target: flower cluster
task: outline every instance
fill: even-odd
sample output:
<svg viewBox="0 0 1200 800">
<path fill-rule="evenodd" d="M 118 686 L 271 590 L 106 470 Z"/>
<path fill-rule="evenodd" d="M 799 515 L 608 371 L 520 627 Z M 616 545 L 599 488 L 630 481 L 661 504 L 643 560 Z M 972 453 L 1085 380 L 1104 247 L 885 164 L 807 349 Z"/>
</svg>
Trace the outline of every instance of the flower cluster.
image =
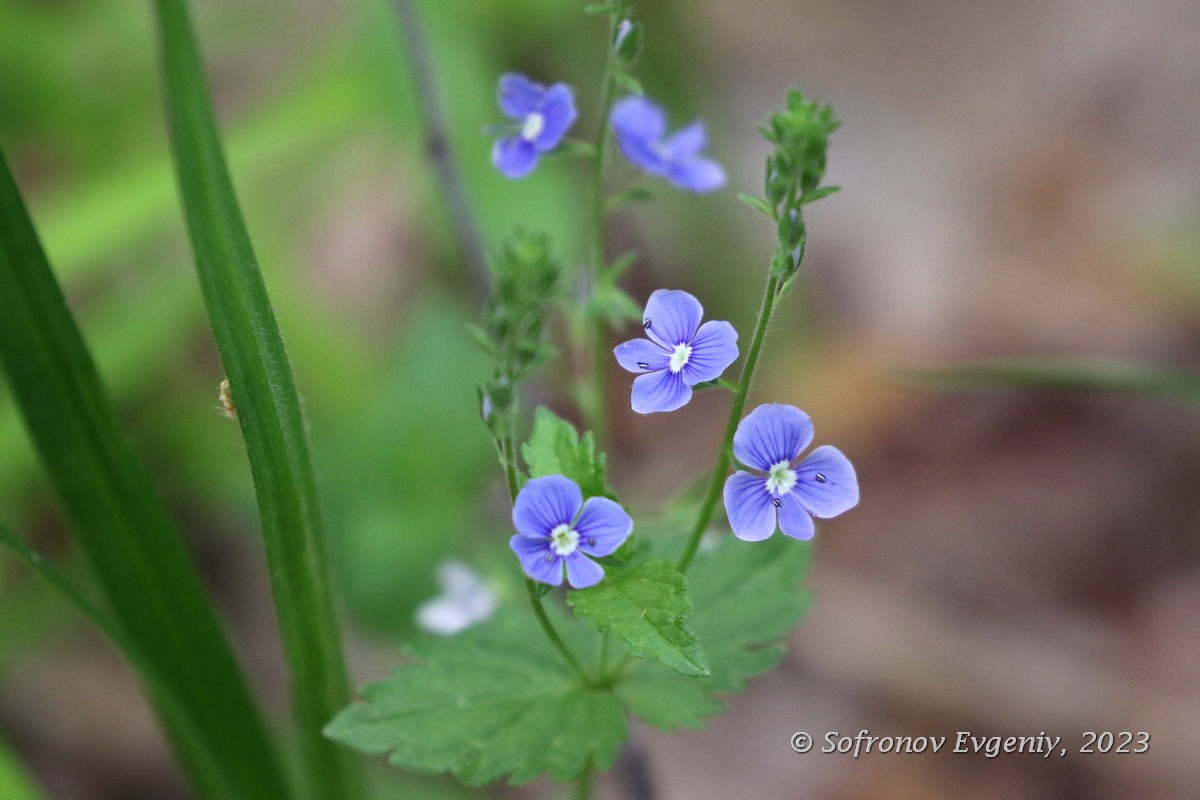
<svg viewBox="0 0 1200 800">
<path fill-rule="evenodd" d="M 788 537 L 805 540 L 814 536 L 814 518 L 833 518 L 859 502 L 858 480 L 851 462 L 836 448 L 822 445 L 800 459 L 814 438 L 810 416 L 792 405 L 763 404 L 741 419 L 729 443 L 740 468 L 724 480 L 723 500 L 734 536 L 747 542 L 768 539 L 779 529 Z M 529 579 L 552 586 L 592 587 L 604 579 L 604 568 L 595 560 L 614 554 L 632 533 L 633 521 L 619 504 L 605 496 L 583 496 L 605 492 L 603 485 L 544 472 L 527 482 L 514 497 L 512 547 Z M 737 330 L 727 321 L 703 321 L 703 306 L 686 291 L 661 289 L 649 295 L 642 317 L 643 337 L 623 342 L 612 351 L 619 365 L 633 374 L 631 409 L 642 414 L 671 412 L 688 404 L 697 386 L 730 385 L 718 379 L 739 356 Z M 767 163 L 766 198 L 751 203 L 776 223 L 779 244 L 772 262 L 772 277 L 784 291 L 803 255 L 806 234 L 801 208 L 835 189 L 821 186 L 828 137 L 837 124 L 830 109 L 807 101 L 793 91 L 785 110 L 773 115 L 763 134 L 777 147 Z M 609 110 L 609 130 L 601 131 L 598 147 L 604 148 L 609 132 L 623 158 L 644 172 L 693 193 L 711 192 L 725 185 L 725 172 L 717 162 L 705 156 L 706 130 L 700 120 L 671 132 L 664 109 L 640 94 L 636 80 L 614 83 L 637 91 L 614 102 Z M 533 171 L 541 155 L 558 148 L 577 117 L 572 89 L 561 82 L 547 87 L 518 74 L 505 74 L 499 81 L 499 106 L 511 121 L 491 151 L 493 164 L 507 178 L 523 178 Z M 631 19 L 614 16 L 612 45 L 617 79 L 640 50 L 640 29 Z M 492 344 L 517 335 L 508 323 L 510 301 L 496 304 L 507 313 L 490 331 Z M 512 395 L 508 381 L 482 394 L 485 410 Z M 739 414 L 750 375 L 737 386 Z M 725 469 L 720 466 L 714 480 L 714 499 Z M 525 358 L 533 365 L 544 349 L 534 349 Z M 511 459 L 512 443 L 501 447 L 502 459 Z M 507 361 L 502 377 L 518 375 Z M 517 478 L 510 472 L 510 486 L 515 489 Z"/>
<path fill-rule="evenodd" d="M 632 95 L 615 102 L 611 114 L 611 128 L 620 151 L 630 162 L 650 175 L 663 178 L 679 188 L 697 193 L 714 191 L 724 185 L 726 178 L 722 166 L 701 154 L 706 145 L 706 135 L 703 123 L 697 121 L 671 135 L 667 134 L 666 116 L 662 108 L 642 96 Z M 499 128 L 506 135 L 496 141 L 492 151 L 492 163 L 503 175 L 512 179 L 524 178 L 531 173 L 541 155 L 559 146 L 577 117 L 572 90 L 562 82 L 547 87 L 519 74 L 509 73 L 500 78 L 498 97 L 501 110 L 513 123 Z M 619 48 L 630 34 L 630 28 L 619 28 L 615 46 Z"/>
</svg>

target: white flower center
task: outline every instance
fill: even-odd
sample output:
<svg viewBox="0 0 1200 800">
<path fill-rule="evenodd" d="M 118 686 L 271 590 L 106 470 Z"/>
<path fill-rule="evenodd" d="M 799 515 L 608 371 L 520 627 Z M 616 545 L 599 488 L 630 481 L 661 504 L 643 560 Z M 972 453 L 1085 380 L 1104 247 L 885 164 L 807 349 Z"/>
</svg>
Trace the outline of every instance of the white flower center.
<svg viewBox="0 0 1200 800">
<path fill-rule="evenodd" d="M 790 461 L 781 461 L 771 466 L 768 472 L 767 483 L 768 490 L 777 497 L 789 493 L 797 481 L 797 475 L 790 467 Z"/>
<path fill-rule="evenodd" d="M 677 373 L 687 364 L 693 348 L 688 344 L 684 343 L 676 345 L 670 359 L 670 372 Z"/>
<path fill-rule="evenodd" d="M 533 141 L 543 132 L 545 125 L 545 117 L 540 113 L 534 112 L 526 116 L 523 125 L 521 135 L 526 141 Z"/>
<path fill-rule="evenodd" d="M 557 526 L 550 532 L 550 545 L 555 554 L 559 556 L 568 556 L 577 550 L 580 537 L 578 532 L 572 529 L 569 525 L 564 523 Z"/>
</svg>

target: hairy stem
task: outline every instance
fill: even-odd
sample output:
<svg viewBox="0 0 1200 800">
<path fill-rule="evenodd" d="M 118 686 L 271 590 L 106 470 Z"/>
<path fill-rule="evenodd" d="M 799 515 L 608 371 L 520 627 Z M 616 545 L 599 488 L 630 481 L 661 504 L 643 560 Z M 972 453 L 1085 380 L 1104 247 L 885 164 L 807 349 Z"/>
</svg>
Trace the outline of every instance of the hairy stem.
<svg viewBox="0 0 1200 800">
<path fill-rule="evenodd" d="M 614 71 L 616 56 L 612 43 L 618 21 L 615 15 L 610 18 L 607 55 L 603 79 L 599 122 L 592 176 L 592 219 L 593 233 L 590 256 L 585 262 L 579 285 L 584 330 L 581 360 L 588 374 L 581 392 L 581 407 L 587 427 L 593 432 L 598 448 L 603 449 L 606 439 L 606 418 L 604 405 L 604 389 L 608 363 L 606 332 L 604 318 L 593 310 L 588 302 L 593 295 L 598 281 L 606 267 L 605 244 L 606 197 L 604 190 L 604 171 L 608 141 L 608 125 L 614 98 Z"/>
<path fill-rule="evenodd" d="M 695 555 L 702 537 L 710 522 L 717 503 L 721 495 L 727 471 L 732 458 L 732 441 L 740 421 L 766 331 L 779 291 L 779 280 L 773 273 L 768 280 L 752 341 L 737 385 L 718 459 L 713 471 L 708 491 L 702 505 L 694 528 L 678 564 L 679 572 L 686 572 Z"/>
</svg>

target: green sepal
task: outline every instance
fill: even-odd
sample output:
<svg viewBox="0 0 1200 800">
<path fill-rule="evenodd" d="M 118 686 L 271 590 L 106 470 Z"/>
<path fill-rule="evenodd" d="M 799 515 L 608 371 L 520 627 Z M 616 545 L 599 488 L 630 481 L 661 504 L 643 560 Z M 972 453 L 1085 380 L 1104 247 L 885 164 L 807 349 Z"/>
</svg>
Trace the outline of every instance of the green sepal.
<svg viewBox="0 0 1200 800">
<path fill-rule="evenodd" d="M 687 579 L 667 560 L 653 560 L 633 567 L 619 568 L 607 566 L 605 581 L 592 587 L 568 592 L 567 603 L 574 607 L 576 616 L 588 620 L 602 633 L 614 633 L 633 657 L 657 660 L 685 677 L 707 677 L 712 673 L 700 642 L 684 620 L 693 608 L 687 593 Z"/>
</svg>

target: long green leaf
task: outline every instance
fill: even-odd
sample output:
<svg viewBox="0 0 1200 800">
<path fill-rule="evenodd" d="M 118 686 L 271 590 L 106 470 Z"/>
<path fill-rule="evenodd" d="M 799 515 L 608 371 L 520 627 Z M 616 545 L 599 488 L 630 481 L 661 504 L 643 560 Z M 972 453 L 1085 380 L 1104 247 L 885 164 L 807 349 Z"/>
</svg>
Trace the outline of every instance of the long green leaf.
<svg viewBox="0 0 1200 800">
<path fill-rule="evenodd" d="M 356 776 L 349 754 L 322 736 L 322 727 L 347 703 L 349 695 L 335 612 L 332 603 L 319 505 L 300 405 L 282 340 L 234 193 L 209 101 L 200 59 L 184 0 L 155 0 L 172 149 L 191 242 L 211 324 L 238 411 L 257 494 L 277 614 L 291 679 L 292 697 L 308 791 L 316 798 L 352 798 L 356 793 Z"/>
<path fill-rule="evenodd" d="M 6 743 L 0 742 L 0 798 L 7 800 L 41 800 L 45 797 L 25 774 L 19 762 L 8 749 Z"/>
<path fill-rule="evenodd" d="M 113 409 L 44 254 L 5 159 L 0 154 L 0 357 L 28 431 L 123 637 L 139 652 L 142 678 L 186 772 L 202 797 L 228 799 L 289 796 L 266 732 L 212 608 L 178 536 L 145 471 L 119 427 Z"/>
</svg>

